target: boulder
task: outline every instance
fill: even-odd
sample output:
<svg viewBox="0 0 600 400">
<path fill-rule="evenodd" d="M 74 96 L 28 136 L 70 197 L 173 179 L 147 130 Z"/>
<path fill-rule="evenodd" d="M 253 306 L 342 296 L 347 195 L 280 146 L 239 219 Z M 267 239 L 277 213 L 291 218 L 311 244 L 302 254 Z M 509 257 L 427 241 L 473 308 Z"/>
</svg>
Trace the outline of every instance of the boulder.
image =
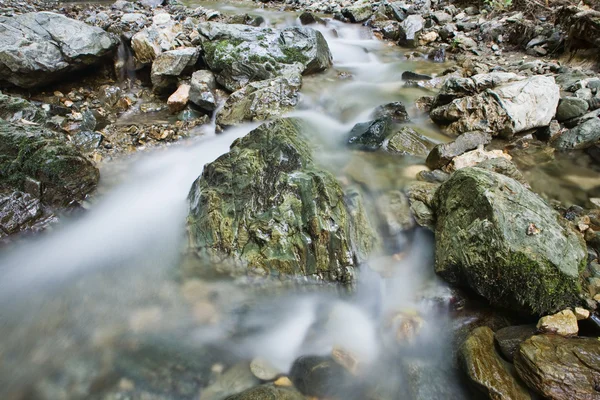
<svg viewBox="0 0 600 400">
<path fill-rule="evenodd" d="M 342 11 L 343 16 L 350 19 L 351 22 L 358 23 L 363 22 L 370 18 L 373 14 L 373 7 L 371 3 L 367 0 L 368 1 L 357 2 L 351 6 L 344 8 Z"/>
<path fill-rule="evenodd" d="M 584 239 L 570 227 L 569 223 L 545 203 L 542 199 L 515 180 L 497 173 L 475 167 L 459 169 L 436 191 L 434 202 L 436 221 L 436 272 L 449 282 L 466 286 L 485 298 L 492 304 L 530 314 L 542 314 L 558 311 L 576 303 L 580 292 L 579 273 L 585 267 L 587 254 Z"/>
<path fill-rule="evenodd" d="M 522 399 L 525 400 L 532 399 L 527 389 L 516 376 L 510 365 L 500 357 L 495 348 L 494 343 L 494 332 L 488 327 L 478 327 L 471 332 L 461 347 L 458 354 L 459 364 L 462 370 L 466 373 L 471 384 L 488 399 L 497 400 L 509 399 L 514 400 Z"/>
<path fill-rule="evenodd" d="M 515 366 L 518 374 L 525 383 L 546 398 L 556 400 L 582 400 L 597 399 L 600 392 L 598 385 L 600 381 L 600 342 L 597 338 L 567 338 L 556 335 L 536 335 L 523 342 L 515 356 Z"/>
<path fill-rule="evenodd" d="M 588 103 L 586 100 L 575 97 L 567 97 L 561 99 L 558 106 L 556 113 L 556 119 L 560 122 L 573 118 L 579 117 L 583 115 L 588 111 L 589 107 Z"/>
<path fill-rule="evenodd" d="M 567 309 L 555 314 L 542 317 L 538 322 L 536 327 L 539 332 L 556 334 L 564 336 L 576 336 L 579 330 L 576 316 L 571 310 Z"/>
<path fill-rule="evenodd" d="M 357 123 L 352 129 L 349 134 L 348 140 L 348 144 L 367 150 L 375 150 L 379 149 L 387 137 L 391 132 L 391 119 L 388 117 L 383 117 L 375 120 L 363 123 Z"/>
<path fill-rule="evenodd" d="M 216 83 L 214 74 L 208 70 L 199 70 L 192 74 L 190 85 L 191 86 L 190 93 L 190 101 L 206 111 L 214 111 L 217 107 L 217 100 L 215 95 Z"/>
<path fill-rule="evenodd" d="M 182 30 L 182 26 L 174 21 L 169 14 L 157 14 L 153 19 L 152 25 L 142 30 L 134 35 L 131 40 L 131 46 L 134 52 L 136 60 L 141 64 L 149 64 L 153 62 L 158 55 L 165 51 L 174 50 L 176 46 L 175 40 L 177 36 Z"/>
<path fill-rule="evenodd" d="M 549 125 L 555 114 L 559 99 L 559 88 L 551 77 L 543 76 L 534 76 L 524 79 L 514 76 L 514 74 L 496 73 L 492 74 L 475 75 L 471 78 L 450 78 L 444 84 L 440 93 L 436 98 L 430 115 L 432 120 L 447 129 L 449 133 L 457 135 L 467 132 L 479 130 L 489 133 L 493 136 L 511 137 L 516 133 Z"/>
<path fill-rule="evenodd" d="M 76 150 L 67 144 L 65 138 L 59 138 L 59 135 L 36 126 L 14 124 L 0 120 L 0 186 L 21 190 L 35 195 L 45 204 L 55 206 L 69 206 L 72 202 L 83 200 L 87 194 L 95 188 L 99 179 L 99 173 L 92 163 L 85 158 Z"/>
<path fill-rule="evenodd" d="M 554 137 L 550 144 L 557 149 L 571 150 L 578 149 L 584 149 L 592 146 L 600 140 L 600 118 L 591 118 L 574 127 L 559 134 Z"/>
<path fill-rule="evenodd" d="M 428 155 L 426 160 L 426 164 L 431 170 L 442 168 L 451 162 L 453 158 L 461 155 L 470 150 L 476 149 L 480 146 L 488 144 L 491 142 L 491 135 L 484 132 L 474 131 L 476 132 L 466 132 L 461 135 L 452 142 L 439 144 L 434 147 Z"/>
<path fill-rule="evenodd" d="M 389 117 L 392 122 L 405 122 L 409 121 L 409 117 L 405 107 L 402 102 L 393 102 L 385 104 L 379 106 L 373 111 L 372 116 L 373 119 L 377 119 Z"/>
<path fill-rule="evenodd" d="M 18 86 L 28 88 L 46 85 L 59 79 L 71 72 L 96 64 L 115 50 L 118 44 L 118 40 L 100 28 L 91 26 L 79 21 L 68 18 L 62 15 L 49 12 L 38 12 L 18 15 L 12 17 L 0 16 L 0 80 Z"/>
<path fill-rule="evenodd" d="M 294 76 L 282 77 L 261 81 L 251 83 L 239 90 L 231 94 L 217 115 L 217 124 L 224 126 L 230 126 L 235 125 L 243 121 L 257 121 L 266 120 L 280 116 L 292 110 L 298 104 L 298 91 L 300 88 L 302 79 L 300 75 Z"/>
<path fill-rule="evenodd" d="M 421 34 L 424 27 L 424 20 L 422 16 L 418 14 L 414 14 L 407 17 L 400 25 L 400 33 L 399 44 L 404 46 L 411 47 L 417 47 L 419 40 Z"/>
<path fill-rule="evenodd" d="M 202 46 L 206 63 L 217 76 L 217 81 L 230 91 L 238 90 L 252 81 L 265 80 L 299 71 L 303 74 L 307 74 L 322 71 L 328 68 L 332 62 L 332 56 L 326 41 L 319 31 L 306 27 L 291 27 L 280 30 L 252 27 L 246 25 L 226 24 L 210 22 L 199 24 L 198 29 L 202 37 Z"/>
<path fill-rule="evenodd" d="M 193 68 L 197 62 L 199 57 L 199 48 L 183 48 L 181 49 L 167 51 L 157 55 L 152 65 L 151 74 L 151 78 L 153 89 L 157 92 L 164 92 L 172 89 L 177 86 L 178 78 L 185 70 L 189 70 Z"/>
<path fill-rule="evenodd" d="M 390 135 L 385 141 L 382 146 L 386 151 L 393 153 L 405 155 L 410 155 L 425 158 L 436 144 L 428 138 L 420 134 L 410 127 L 403 127 L 398 131 Z"/>
<path fill-rule="evenodd" d="M 536 327 L 533 325 L 520 325 L 516 326 L 510 326 L 502 328 L 495 332 L 494 338 L 502 354 L 507 361 L 513 362 L 515 352 L 518 351 L 519 345 L 524 341 L 532 336 L 536 333 Z"/>
<path fill-rule="evenodd" d="M 373 236 L 369 225 L 358 225 L 357 221 L 366 221 L 366 218 L 352 218 L 347 209 L 341 187 L 332 175 L 315 165 L 309 143 L 303 135 L 303 123 L 294 119 L 278 119 L 263 124 L 233 144 L 230 151 L 205 167 L 202 175 L 193 185 L 189 196 L 191 207 L 188 219 L 188 230 L 192 252 L 209 257 L 216 261 L 225 260 L 244 267 L 251 272 L 260 274 L 317 276 L 324 279 L 348 283 L 353 281 L 354 269 L 361 258 L 353 248 L 358 236 L 362 238 Z"/>
</svg>

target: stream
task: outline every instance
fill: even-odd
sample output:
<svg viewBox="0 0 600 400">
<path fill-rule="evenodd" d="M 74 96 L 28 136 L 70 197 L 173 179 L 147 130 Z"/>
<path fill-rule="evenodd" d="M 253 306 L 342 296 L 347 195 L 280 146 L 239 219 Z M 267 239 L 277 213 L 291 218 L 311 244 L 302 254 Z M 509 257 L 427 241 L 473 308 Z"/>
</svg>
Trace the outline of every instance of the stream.
<svg viewBox="0 0 600 400">
<path fill-rule="evenodd" d="M 187 196 L 193 181 L 201 174 L 203 166 L 227 152 L 231 143 L 259 125 L 250 122 L 215 134 L 213 124 L 199 135 L 175 144 L 103 163 L 98 193 L 86 206 L 87 210 L 38 237 L 21 241 L 0 253 L 0 300 L 3 304 L 0 325 L 0 399 L 220 399 L 257 384 L 251 374 L 234 369 L 258 358 L 285 375 L 298 357 L 305 355 L 327 355 L 339 348 L 356 360 L 360 371 L 350 384 L 333 376 L 328 384 L 341 390 L 339 399 L 471 399 L 454 364 L 453 334 L 488 310 L 480 304 L 473 311 L 456 304 L 462 298 L 433 274 L 433 234 L 419 227 L 385 237 L 385 250 L 363 266 L 353 292 L 304 279 L 272 282 L 248 276 L 232 278 L 208 271 L 201 278 L 183 279 L 180 271 L 186 268 L 181 256 L 186 245 Z M 369 120 L 374 107 L 397 100 L 405 104 L 412 121 L 407 125 L 438 143 L 450 140 L 412 106 L 417 98 L 436 93 L 426 89 L 405 87 L 400 75 L 406 70 L 436 76 L 452 65 L 419 59 L 407 61 L 404 50 L 375 38 L 369 28 L 331 20 L 324 26 L 314 26 L 326 36 L 335 64 L 326 72 L 304 77 L 299 106 L 289 115 L 302 119 L 312 128 L 306 133 L 316 146 L 316 159 L 339 179 L 352 179 L 367 194 L 365 205 L 369 214 L 378 213 L 368 193 L 402 189 L 421 170 L 426 170 L 423 158 L 354 151 L 340 144 L 355 124 Z M 205 6 L 226 13 L 262 15 L 266 25 L 279 28 L 299 24 L 296 14 L 227 3 L 186 1 L 186 6 Z M 566 167 L 554 182 L 567 199 L 577 200 L 581 182 L 571 176 L 588 176 L 594 186 L 598 177 L 584 162 L 563 161 Z M 553 173 L 536 168 L 528 176 Z"/>
</svg>

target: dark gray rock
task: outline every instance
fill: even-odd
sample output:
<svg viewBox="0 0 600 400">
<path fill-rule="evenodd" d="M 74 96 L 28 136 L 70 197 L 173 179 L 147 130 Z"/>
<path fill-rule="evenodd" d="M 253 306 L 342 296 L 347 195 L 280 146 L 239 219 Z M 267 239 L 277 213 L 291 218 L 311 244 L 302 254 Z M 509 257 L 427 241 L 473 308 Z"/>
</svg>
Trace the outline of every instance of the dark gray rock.
<svg viewBox="0 0 600 400">
<path fill-rule="evenodd" d="M 461 155 L 466 152 L 474 149 L 480 146 L 488 144 L 491 142 L 491 135 L 484 132 L 477 131 L 475 132 L 466 132 L 453 141 L 448 143 L 439 144 L 434 147 L 427 157 L 426 164 L 431 170 L 442 168 L 451 162 L 454 157 Z"/>
<path fill-rule="evenodd" d="M 118 40 L 103 30 L 66 17 L 62 15 L 48 12 L 22 14 L 12 17 L 0 16 L 0 79 L 15 85 L 28 88 L 48 84 L 63 77 L 68 73 L 97 63 L 115 50 L 118 44 Z"/>
<path fill-rule="evenodd" d="M 575 149 L 585 149 L 597 143 L 600 139 L 600 118 L 592 118 L 571 129 L 568 130 L 557 136 L 551 143 L 552 146 L 558 149 L 572 150 Z"/>
<path fill-rule="evenodd" d="M 516 326 L 511 326 L 499 329 L 495 334 L 494 338 L 500 349 L 502 354 L 508 361 L 512 362 L 514 358 L 514 354 L 518 349 L 521 343 L 535 334 L 537 329 L 535 325 L 520 325 Z"/>
<path fill-rule="evenodd" d="M 295 361 L 291 368 L 289 376 L 294 385 L 302 394 L 321 398 L 328 397 L 348 396 L 352 391 L 352 384 L 357 380 L 346 369 L 336 362 L 331 357 L 323 356 L 302 356 Z"/>
<path fill-rule="evenodd" d="M 378 119 L 385 118 L 389 117 L 393 122 L 409 122 L 409 117 L 405 107 L 402 102 L 393 102 L 378 106 L 373 112 L 372 117 L 374 119 Z"/>
<path fill-rule="evenodd" d="M 376 150 L 380 148 L 384 141 L 391 132 L 391 118 L 385 117 L 363 123 L 359 123 L 354 126 L 349 134 L 348 144 L 368 150 Z"/>
<path fill-rule="evenodd" d="M 568 97 L 560 99 L 556 113 L 556 119 L 560 122 L 573 118 L 575 118 L 583 115 L 589 110 L 589 106 L 587 101 L 576 97 Z"/>
<path fill-rule="evenodd" d="M 42 229 L 56 218 L 37 198 L 30 194 L 17 191 L 12 192 L 0 192 L 0 240 L 6 236 L 26 231 L 35 232 Z"/>
<path fill-rule="evenodd" d="M 406 71 L 402 73 L 401 79 L 407 81 L 425 81 L 430 80 L 433 78 L 431 76 L 420 74 L 410 71 Z"/>
</svg>

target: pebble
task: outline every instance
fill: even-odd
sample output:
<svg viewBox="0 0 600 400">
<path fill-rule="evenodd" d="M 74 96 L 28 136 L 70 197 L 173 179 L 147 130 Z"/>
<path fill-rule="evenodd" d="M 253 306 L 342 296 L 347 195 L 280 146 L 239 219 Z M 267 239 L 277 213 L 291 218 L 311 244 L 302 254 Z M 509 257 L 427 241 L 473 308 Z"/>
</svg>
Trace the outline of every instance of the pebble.
<svg viewBox="0 0 600 400">
<path fill-rule="evenodd" d="M 277 378 L 281 373 L 281 371 L 272 365 L 268 360 L 258 357 L 252 360 L 250 364 L 250 369 L 255 377 L 261 380 L 266 381 L 271 381 Z"/>
<path fill-rule="evenodd" d="M 541 333 L 552 333 L 564 336 L 573 336 L 577 335 L 578 331 L 577 317 L 571 310 L 567 309 L 558 313 L 540 318 L 536 327 Z"/>
</svg>

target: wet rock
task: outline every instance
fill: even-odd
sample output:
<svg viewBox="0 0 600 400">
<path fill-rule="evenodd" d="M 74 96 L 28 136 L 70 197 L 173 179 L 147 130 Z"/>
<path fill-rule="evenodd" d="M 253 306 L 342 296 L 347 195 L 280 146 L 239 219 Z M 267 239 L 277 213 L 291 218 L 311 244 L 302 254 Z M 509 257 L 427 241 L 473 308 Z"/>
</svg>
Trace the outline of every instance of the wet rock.
<svg viewBox="0 0 600 400">
<path fill-rule="evenodd" d="M 564 336 L 573 336 L 577 335 L 579 329 L 576 316 L 571 310 L 567 309 L 555 314 L 542 317 L 538 322 L 536 328 L 543 333 L 552 333 Z"/>
<path fill-rule="evenodd" d="M 163 52 L 175 49 L 176 45 L 175 40 L 178 34 L 182 31 L 182 27 L 173 20 L 169 14 L 158 14 L 153 19 L 152 25 L 133 35 L 131 42 L 131 46 L 134 52 L 136 60 L 142 64 L 149 64 L 153 62 L 155 58 Z"/>
<path fill-rule="evenodd" d="M 0 91 L 0 118 L 1 118 L 9 122 L 18 122 L 23 120 L 35 123 L 43 123 L 47 120 L 48 116 L 45 110 L 36 106 L 28 101 L 21 98 L 2 94 Z"/>
<path fill-rule="evenodd" d="M 187 84 L 183 84 L 178 87 L 178 89 L 168 98 L 167 103 L 169 110 L 172 114 L 174 114 L 184 109 L 188 102 L 189 98 L 190 86 Z"/>
<path fill-rule="evenodd" d="M 351 393 L 350 387 L 352 382 L 356 380 L 344 367 L 334 361 L 331 357 L 315 356 L 302 356 L 296 360 L 292 366 L 290 373 L 290 378 L 298 390 L 303 394 L 307 396 L 322 397 L 338 396 Z"/>
<path fill-rule="evenodd" d="M 217 76 L 217 81 L 230 91 L 238 90 L 250 82 L 263 80 L 298 72 L 306 74 L 322 71 L 328 68 L 332 62 L 332 57 L 326 41 L 320 32 L 308 27 L 294 27 L 286 28 L 280 31 L 269 28 L 257 28 L 244 25 L 231 25 L 208 22 L 199 25 L 198 29 L 203 38 L 202 46 L 206 63 Z"/>
<path fill-rule="evenodd" d="M 513 362 L 515 352 L 518 350 L 520 344 L 532 336 L 536 333 L 536 327 L 533 325 L 520 325 L 516 326 L 511 326 L 502 328 L 495 332 L 495 340 L 502 354 L 508 361 Z"/>
<path fill-rule="evenodd" d="M 391 118 L 386 117 L 367 122 L 356 124 L 352 129 L 349 135 L 348 144 L 353 145 L 368 150 L 375 150 L 379 149 L 391 131 Z"/>
<path fill-rule="evenodd" d="M 153 89 L 157 92 L 164 92 L 172 89 L 177 86 L 179 76 L 186 70 L 190 70 L 197 63 L 199 56 L 199 50 L 196 48 L 185 48 L 175 50 L 167 51 L 157 55 L 152 65 L 151 74 L 151 78 Z"/>
<path fill-rule="evenodd" d="M 201 70 L 193 73 L 191 78 L 190 87 L 190 101 L 192 102 L 201 108 L 208 111 L 214 111 L 217 107 L 217 101 L 215 96 L 216 82 L 214 74 L 210 71 L 206 70 Z"/>
<path fill-rule="evenodd" d="M 73 136 L 72 135 L 71 141 L 76 148 L 83 152 L 90 152 L 99 147 L 99 146 L 103 139 L 103 137 L 100 133 L 89 131 L 82 131 L 84 132 L 79 132 Z"/>
<path fill-rule="evenodd" d="M 92 163 L 82 156 L 73 148 L 65 143 L 64 137 L 59 139 L 57 134 L 35 126 L 13 124 L 0 120 L 0 169 L 3 173 L 0 177 L 0 185 L 17 189 L 23 189 L 26 182 L 30 180 L 38 183 L 40 187 L 40 198 L 44 204 L 59 206 L 66 206 L 75 201 L 82 201 L 87 194 L 95 188 L 99 178 L 99 173 Z"/>
<path fill-rule="evenodd" d="M 250 83 L 241 89 L 231 94 L 220 111 L 217 116 L 217 124 L 224 126 L 230 126 L 235 125 L 243 121 L 255 121 L 266 120 L 280 116 L 292 110 L 298 104 L 298 91 L 301 85 L 301 78 L 299 74 L 295 76 L 283 77 Z"/>
<path fill-rule="evenodd" d="M 459 354 L 459 364 L 468 376 L 469 380 L 474 386 L 479 391 L 484 394 L 486 398 L 499 400 L 504 399 L 532 399 L 527 389 L 518 379 L 507 362 L 504 361 L 496 351 L 494 345 L 494 333 L 489 327 L 479 327 L 472 332 L 461 347 Z"/>
<path fill-rule="evenodd" d="M 575 118 L 583 115 L 587 112 L 589 107 L 588 102 L 582 99 L 575 97 L 567 97 L 561 99 L 558 105 L 556 113 L 556 119 L 560 122 L 573 118 Z"/>
<path fill-rule="evenodd" d="M 547 126 L 554 116 L 559 99 L 559 88 L 554 82 L 554 78 L 543 76 L 535 76 L 496 86 L 496 83 L 515 78 L 507 74 L 495 74 L 477 75 L 471 78 L 452 78 L 446 81 L 440 93 L 436 98 L 433 109 L 430 115 L 432 120 L 438 124 L 444 126 L 450 133 L 457 134 L 478 130 L 490 133 L 494 136 L 510 137 L 516 133 L 535 128 Z"/>
<path fill-rule="evenodd" d="M 390 191 L 378 197 L 376 204 L 379 215 L 380 214 L 386 233 L 393 237 L 396 237 L 403 232 L 414 227 L 414 222 L 411 215 L 410 206 L 407 196 L 400 191 Z"/>
<path fill-rule="evenodd" d="M 278 375 L 282 374 L 282 371 L 274 367 L 268 360 L 258 357 L 252 360 L 250 364 L 250 369 L 255 377 L 263 381 L 271 381 L 277 378 Z"/>
<path fill-rule="evenodd" d="M 463 168 L 454 173 L 436 192 L 434 202 L 436 217 L 436 272 L 449 282 L 467 286 L 493 304 L 518 311 L 533 314 L 555 312 L 575 303 L 580 292 L 579 273 L 585 266 L 587 252 L 582 238 L 572 230 L 567 221 L 562 218 L 539 197 L 517 181 L 502 175 L 479 168 Z"/>
<path fill-rule="evenodd" d="M 280 387 L 272 385 L 261 385 L 256 387 L 235 395 L 227 397 L 227 400 L 304 400 L 305 398 L 302 394 L 293 388 L 285 387 Z"/>
<path fill-rule="evenodd" d="M 309 12 L 303 12 L 299 17 L 299 19 L 302 25 L 309 25 L 317 23 L 320 24 L 325 25 L 325 21 L 319 17 Z"/>
<path fill-rule="evenodd" d="M 403 358 L 402 363 L 407 378 L 406 383 L 409 388 L 410 398 L 416 400 L 446 399 L 447 400 L 461 400 L 469 398 L 468 394 L 464 388 L 460 384 L 460 378 L 457 371 L 452 370 L 449 366 L 445 366 L 444 363 L 434 359 L 412 358 L 409 359 Z M 397 395 L 398 389 L 393 393 Z M 374 397 L 374 399 L 379 399 L 382 397 Z M 391 399 L 397 397 L 388 397 Z"/>
<path fill-rule="evenodd" d="M 408 114 L 404 105 L 400 102 L 393 102 L 378 106 L 373 112 L 372 117 L 374 119 L 388 118 L 388 117 L 394 122 L 405 122 L 409 121 Z"/>
<path fill-rule="evenodd" d="M 479 148 L 465 153 L 461 155 L 454 157 L 450 163 L 443 168 L 447 172 L 452 172 L 463 168 L 477 166 L 481 163 L 499 158 L 504 158 L 510 161 L 511 156 L 500 150 L 485 151 L 481 146 Z"/>
<path fill-rule="evenodd" d="M 352 22 L 357 23 L 363 22 L 370 18 L 373 14 L 373 7 L 369 1 L 358 2 L 351 6 L 347 7 L 342 10 L 342 14 Z"/>
<path fill-rule="evenodd" d="M 399 44 L 404 46 L 411 47 L 417 47 L 420 36 L 424 27 L 424 18 L 420 15 L 417 14 L 408 16 L 401 24 L 400 27 L 400 33 Z"/>
<path fill-rule="evenodd" d="M 598 384 L 600 380 L 600 341 L 595 338 L 567 338 L 556 335 L 535 335 L 521 344 L 518 351 L 515 355 L 515 366 L 518 374 L 525 383 L 546 398 L 559 400 L 588 399 L 597 398 L 599 393 Z"/>
<path fill-rule="evenodd" d="M 431 80 L 432 78 L 431 76 L 420 74 L 410 71 L 406 71 L 402 73 L 401 79 L 407 81 L 422 81 Z"/>
<path fill-rule="evenodd" d="M 340 186 L 333 176 L 314 164 L 309 143 L 302 134 L 303 126 L 300 121 L 292 119 L 279 119 L 262 125 L 234 143 L 229 152 L 205 167 L 202 175 L 193 185 L 190 194 L 191 208 L 188 220 L 188 229 L 192 251 L 198 254 L 238 262 L 252 273 L 282 275 L 315 275 L 331 281 L 352 282 L 355 263 L 355 254 L 351 236 L 353 228 L 365 238 L 372 234 L 369 226 L 352 226 Z"/>
<path fill-rule="evenodd" d="M 373 22 L 373 27 L 380 30 L 384 38 L 394 41 L 397 41 L 400 37 L 400 24 L 396 21 L 391 21 L 388 20 L 384 21 L 379 21 Z"/>
<path fill-rule="evenodd" d="M 415 182 L 408 185 L 406 189 L 406 193 L 409 199 L 411 211 L 417 223 L 421 226 L 434 230 L 435 228 L 435 216 L 433 210 L 433 206 L 434 196 L 439 184 L 426 182 Z"/>
<path fill-rule="evenodd" d="M 43 206 L 39 200 L 30 194 L 17 191 L 12 192 L 0 192 L 0 239 L 8 235 L 26 231 L 38 231 L 42 229 L 49 223 L 55 219 L 54 215 Z"/>
<path fill-rule="evenodd" d="M 399 154 L 416 156 L 425 158 L 436 144 L 428 138 L 418 133 L 413 129 L 409 127 L 403 127 L 399 131 L 392 134 L 386 139 L 382 146 L 386 151 Z"/>
<path fill-rule="evenodd" d="M 103 30 L 55 13 L 44 12 L 22 14 L 12 17 L 0 16 L 0 80 L 22 87 L 29 88 L 48 84 L 59 79 L 68 73 L 97 63 L 117 48 L 118 40 Z"/>
<path fill-rule="evenodd" d="M 461 155 L 470 150 L 475 149 L 480 146 L 488 144 L 491 142 L 491 135 L 487 133 L 475 131 L 477 132 L 465 132 L 452 142 L 440 144 L 436 145 L 427 156 L 426 164 L 431 170 L 442 168 L 451 162 L 453 158 Z"/>
<path fill-rule="evenodd" d="M 555 137 L 556 138 L 550 142 L 552 146 L 558 149 L 572 150 L 573 149 L 584 149 L 592 146 L 600 140 L 600 118 L 592 118 L 571 129 L 567 130 Z"/>
</svg>

